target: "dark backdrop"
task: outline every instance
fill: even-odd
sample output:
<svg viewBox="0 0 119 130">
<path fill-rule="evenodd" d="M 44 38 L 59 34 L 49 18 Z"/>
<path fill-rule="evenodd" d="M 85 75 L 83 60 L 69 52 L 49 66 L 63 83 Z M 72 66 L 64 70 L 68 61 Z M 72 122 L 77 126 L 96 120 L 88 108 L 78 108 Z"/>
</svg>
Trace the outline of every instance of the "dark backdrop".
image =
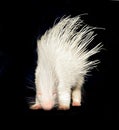
<svg viewBox="0 0 119 130">
<path fill-rule="evenodd" d="M 28 2 L 20 1 L 5 1 L 1 2 L 1 6 L 0 10 L 1 14 L 0 27 L 0 86 L 1 90 L 0 92 L 2 96 L 1 101 L 2 111 L 6 119 L 15 115 L 15 117 L 22 117 L 22 119 L 27 118 L 34 119 L 38 118 L 39 122 L 44 117 L 49 121 L 51 116 L 55 121 L 56 118 L 63 117 L 61 121 L 67 116 L 71 121 L 77 122 L 80 126 L 80 121 L 78 120 L 83 120 L 84 122 L 95 121 L 103 122 L 107 121 L 111 121 L 117 119 L 117 111 L 118 109 L 116 105 L 118 104 L 117 99 L 117 88 L 116 81 L 118 81 L 116 74 L 117 74 L 117 62 L 118 56 L 117 52 L 118 37 L 119 22 L 118 18 L 119 14 L 119 2 L 114 1 L 104 2 L 97 2 L 99 1 L 91 2 L 74 0 L 52 1 L 49 2 L 45 0 L 32 0 Z M 29 110 L 26 100 L 27 96 L 34 94 L 33 90 L 26 89 L 26 85 L 33 85 L 32 81 L 34 80 L 34 70 L 36 66 L 36 40 L 38 36 L 40 37 L 46 30 L 53 25 L 55 19 L 64 15 L 68 15 L 74 16 L 85 13 L 88 13 L 88 15 L 81 16 L 84 22 L 92 26 L 101 27 L 106 29 L 97 31 L 98 36 L 96 38 L 95 43 L 103 42 L 105 49 L 97 56 L 101 60 L 101 64 L 99 65 L 97 70 L 92 70 L 92 75 L 87 80 L 84 86 L 85 95 L 84 102 L 80 108 L 72 108 L 68 111 L 58 111 L 54 110 L 52 111 L 46 112 L 42 110 L 37 111 L 33 111 Z"/>
</svg>

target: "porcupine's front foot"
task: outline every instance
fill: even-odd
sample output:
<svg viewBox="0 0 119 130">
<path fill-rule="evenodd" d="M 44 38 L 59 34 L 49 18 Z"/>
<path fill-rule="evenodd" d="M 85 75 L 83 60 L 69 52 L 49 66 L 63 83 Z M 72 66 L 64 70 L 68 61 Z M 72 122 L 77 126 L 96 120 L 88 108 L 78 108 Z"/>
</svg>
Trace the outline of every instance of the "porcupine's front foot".
<svg viewBox="0 0 119 130">
<path fill-rule="evenodd" d="M 61 110 L 66 110 L 70 109 L 70 105 L 71 104 L 67 103 L 66 99 L 64 103 L 64 100 L 60 100 L 59 103 L 58 109 Z"/>
<path fill-rule="evenodd" d="M 70 103 L 71 99 L 70 94 L 70 90 L 64 90 L 60 89 L 62 90 L 59 89 L 58 96 L 59 94 L 58 101 L 58 106 L 59 104 L 58 109 L 61 110 L 66 110 L 70 109 Z"/>
<path fill-rule="evenodd" d="M 31 105 L 30 108 L 30 109 L 35 110 L 41 109 L 41 106 L 37 98 L 36 97 L 35 104 Z"/>
<path fill-rule="evenodd" d="M 40 104 L 35 104 L 31 106 L 30 105 L 30 109 L 35 110 L 41 109 L 41 108 Z"/>
</svg>

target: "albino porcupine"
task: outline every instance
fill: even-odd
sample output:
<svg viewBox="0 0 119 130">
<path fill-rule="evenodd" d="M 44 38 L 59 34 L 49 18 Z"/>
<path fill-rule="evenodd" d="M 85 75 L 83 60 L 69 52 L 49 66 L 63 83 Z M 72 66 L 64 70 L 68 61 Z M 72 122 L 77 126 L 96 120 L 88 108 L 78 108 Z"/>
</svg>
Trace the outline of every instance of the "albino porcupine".
<svg viewBox="0 0 119 130">
<path fill-rule="evenodd" d="M 39 109 L 41 108 L 45 110 L 51 110 L 53 107 L 58 106 L 58 108 L 62 110 L 66 110 L 70 108 L 71 100 L 72 102 L 72 106 L 80 106 L 81 104 L 81 89 L 83 85 L 85 76 L 86 76 L 89 71 L 96 66 L 99 62 L 98 60 L 89 61 L 89 57 L 99 52 L 102 47 L 101 43 L 97 45 L 91 49 L 88 49 L 88 47 L 91 42 L 94 38 L 95 37 L 94 32 L 95 27 L 91 27 L 87 25 L 82 26 L 83 24 L 82 20 L 80 19 L 80 15 L 72 18 L 69 16 L 61 19 L 57 24 L 53 25 L 53 27 L 46 31 L 44 35 L 37 42 L 37 49 L 38 59 L 35 74 L 36 95 L 35 102 L 30 108 L 33 109 Z"/>
</svg>

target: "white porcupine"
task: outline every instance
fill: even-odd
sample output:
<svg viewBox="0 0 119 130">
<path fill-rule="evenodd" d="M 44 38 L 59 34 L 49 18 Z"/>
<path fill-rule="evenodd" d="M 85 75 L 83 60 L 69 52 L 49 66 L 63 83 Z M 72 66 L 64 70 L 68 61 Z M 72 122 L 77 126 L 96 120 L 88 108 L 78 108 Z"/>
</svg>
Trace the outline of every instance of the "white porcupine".
<svg viewBox="0 0 119 130">
<path fill-rule="evenodd" d="M 80 106 L 81 104 L 81 89 L 83 85 L 85 76 L 86 76 L 89 71 L 96 66 L 99 62 L 98 60 L 90 61 L 89 62 L 89 57 L 99 52 L 102 47 L 100 43 L 94 47 L 92 49 L 88 50 L 88 46 L 94 38 L 95 37 L 94 32 L 94 28 L 87 25 L 83 26 L 83 28 L 81 24 L 83 23 L 79 16 L 78 16 L 71 18 L 70 16 L 63 18 L 56 24 L 50 29 L 46 31 L 44 35 L 42 36 L 40 40 L 37 41 L 37 48 L 38 58 L 36 70 L 35 75 L 36 95 L 35 102 L 30 108 L 33 109 L 39 109 L 41 108 L 45 110 L 51 110 L 54 106 L 58 106 L 59 109 L 66 110 L 70 108 L 71 100 L 72 102 L 72 106 Z"/>
</svg>

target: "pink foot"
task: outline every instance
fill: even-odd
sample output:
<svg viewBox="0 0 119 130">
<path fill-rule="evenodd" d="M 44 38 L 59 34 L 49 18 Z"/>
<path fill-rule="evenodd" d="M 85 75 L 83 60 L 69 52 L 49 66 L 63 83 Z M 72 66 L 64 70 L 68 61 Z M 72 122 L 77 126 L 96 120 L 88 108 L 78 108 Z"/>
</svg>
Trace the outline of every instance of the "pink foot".
<svg viewBox="0 0 119 130">
<path fill-rule="evenodd" d="M 74 102 L 73 101 L 72 106 L 81 106 L 81 103 L 79 102 Z"/>
<path fill-rule="evenodd" d="M 57 108 L 60 110 L 69 110 L 71 108 L 69 106 L 61 105 Z"/>
<path fill-rule="evenodd" d="M 41 109 L 41 108 L 40 104 L 35 104 L 31 106 L 30 105 L 30 109 L 35 110 Z"/>
</svg>

